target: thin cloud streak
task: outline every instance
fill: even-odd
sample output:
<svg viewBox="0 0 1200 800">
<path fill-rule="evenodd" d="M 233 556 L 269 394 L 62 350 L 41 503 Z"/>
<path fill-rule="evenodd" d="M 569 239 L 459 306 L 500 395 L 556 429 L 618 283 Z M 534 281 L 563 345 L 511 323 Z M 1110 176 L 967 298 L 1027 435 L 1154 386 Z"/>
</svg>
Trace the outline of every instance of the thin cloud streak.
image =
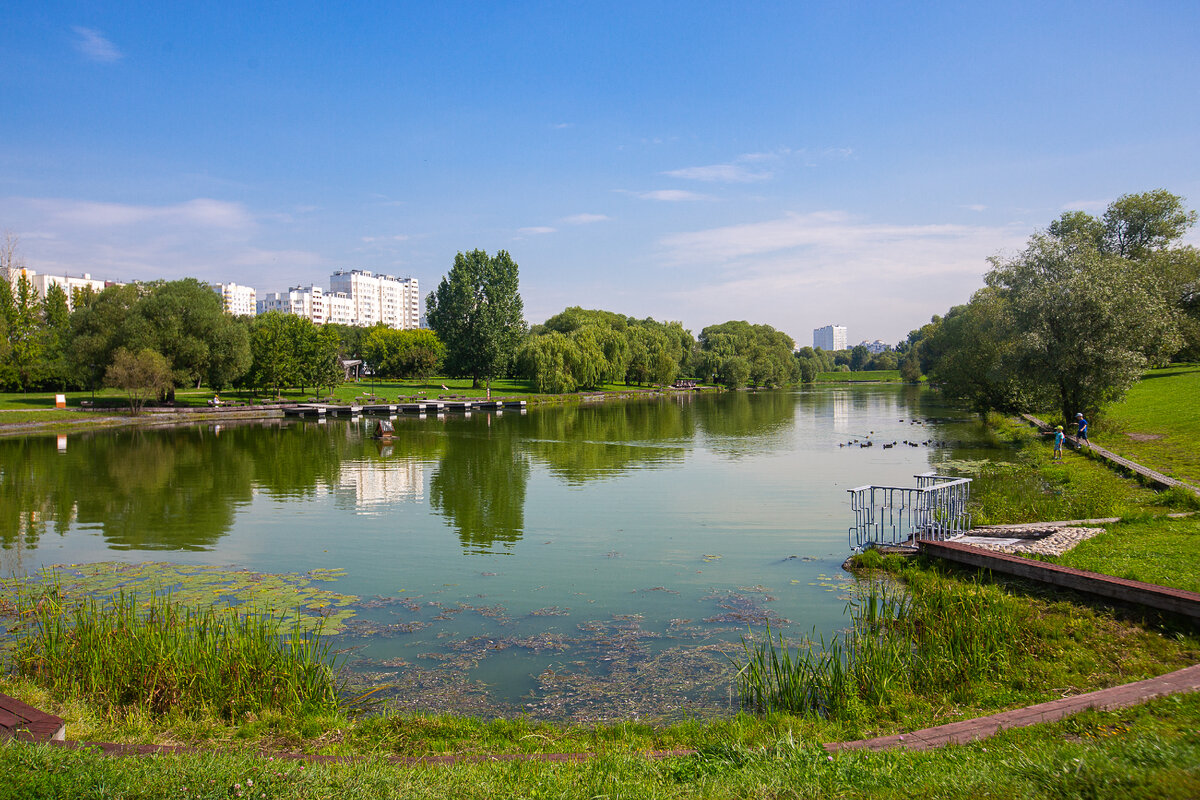
<svg viewBox="0 0 1200 800">
<path fill-rule="evenodd" d="M 158 224 L 231 229 L 249 228 L 255 223 L 242 204 L 205 198 L 199 198 L 170 206 L 153 206 L 57 199 L 36 198 L 27 201 L 49 218 L 63 223 L 88 227 L 100 227 L 129 226 L 153 222 Z"/>
<path fill-rule="evenodd" d="M 78 38 L 75 43 L 76 49 L 90 60 L 100 63 L 113 63 L 123 58 L 123 53 L 107 38 L 100 31 L 80 26 L 74 26 L 72 29 Z"/>
<path fill-rule="evenodd" d="M 668 171 L 661 174 L 670 177 L 708 182 L 747 183 L 767 181 L 774 175 L 770 172 L 753 172 L 738 164 L 719 164 L 715 165 L 692 167 Z"/>
<path fill-rule="evenodd" d="M 666 202 L 680 202 L 705 201 L 715 199 L 708 195 L 682 190 L 672 190 L 655 190 L 643 192 L 633 192 L 634 195 L 642 199 Z"/>
<path fill-rule="evenodd" d="M 602 214 L 597 214 L 581 213 L 562 218 L 560 221 L 564 224 L 576 225 L 591 224 L 610 220 L 609 216 Z"/>
</svg>

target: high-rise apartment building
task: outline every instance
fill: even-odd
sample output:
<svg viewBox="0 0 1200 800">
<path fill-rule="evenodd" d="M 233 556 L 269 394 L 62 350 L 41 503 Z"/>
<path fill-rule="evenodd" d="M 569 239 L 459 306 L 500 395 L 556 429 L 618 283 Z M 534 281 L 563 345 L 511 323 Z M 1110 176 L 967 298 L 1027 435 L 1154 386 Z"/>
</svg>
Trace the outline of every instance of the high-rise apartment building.
<svg viewBox="0 0 1200 800">
<path fill-rule="evenodd" d="M 416 329 L 420 321 L 420 301 L 418 281 L 414 278 L 399 278 L 389 275 L 376 274 L 366 270 L 338 270 L 330 276 L 330 291 L 343 293 L 349 297 L 353 311 L 353 324 L 365 326 L 381 323 L 393 328 Z"/>
<path fill-rule="evenodd" d="M 267 293 L 255 304 L 258 315 L 274 311 L 292 314 L 308 318 L 316 324 L 324 324 L 326 319 L 324 291 L 319 287 L 313 285 L 306 287 L 293 287 L 284 293 L 279 292 Z"/>
<path fill-rule="evenodd" d="M 45 298 L 51 286 L 60 286 L 64 291 L 67 298 L 68 309 L 73 310 L 74 292 L 84 290 L 100 292 L 108 285 L 120 285 L 107 281 L 94 279 L 86 272 L 79 277 L 39 274 L 34 270 L 24 267 L 9 267 L 0 269 L 0 277 L 6 280 L 15 287 L 22 274 L 28 279 L 31 287 L 37 294 L 39 298 Z"/>
<path fill-rule="evenodd" d="M 225 312 L 237 316 L 254 316 L 257 312 L 257 294 L 255 288 L 234 283 L 210 284 L 210 288 L 216 293 L 221 296 Z"/>
<path fill-rule="evenodd" d="M 847 330 L 845 326 L 828 325 L 813 330 L 813 347 L 829 351 L 844 350 L 847 346 Z"/>
</svg>

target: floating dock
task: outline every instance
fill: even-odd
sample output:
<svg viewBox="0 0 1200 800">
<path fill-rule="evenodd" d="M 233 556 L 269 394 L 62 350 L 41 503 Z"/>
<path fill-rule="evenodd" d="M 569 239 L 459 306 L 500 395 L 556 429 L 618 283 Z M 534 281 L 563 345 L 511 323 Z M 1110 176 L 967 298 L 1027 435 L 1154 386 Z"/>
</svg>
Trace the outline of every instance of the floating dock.
<svg viewBox="0 0 1200 800">
<path fill-rule="evenodd" d="M 525 409 L 528 403 L 524 400 L 459 400 L 455 401 L 432 400 L 407 403 L 347 405 L 318 403 L 305 403 L 282 407 L 283 413 L 288 416 L 328 418 L 334 416 L 378 415 L 385 416 L 392 416 L 400 414 L 441 414 L 447 412 L 468 412 L 479 410 Z"/>
</svg>

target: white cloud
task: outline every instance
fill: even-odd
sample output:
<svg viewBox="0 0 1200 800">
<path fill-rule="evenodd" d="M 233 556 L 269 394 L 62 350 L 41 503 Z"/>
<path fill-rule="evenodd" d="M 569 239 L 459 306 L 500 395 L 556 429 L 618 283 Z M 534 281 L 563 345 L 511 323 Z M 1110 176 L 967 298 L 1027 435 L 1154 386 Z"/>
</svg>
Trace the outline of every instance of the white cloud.
<svg viewBox="0 0 1200 800">
<path fill-rule="evenodd" d="M 108 39 L 100 31 L 75 25 L 72 29 L 78 38 L 75 42 L 76 49 L 90 60 L 102 63 L 113 63 L 123 58 L 123 53 Z"/>
<path fill-rule="evenodd" d="M 563 123 L 555 123 L 552 127 L 557 130 L 566 129 L 574 127 L 574 123 L 561 122 Z"/>
<path fill-rule="evenodd" d="M 386 236 L 365 236 L 361 237 L 361 241 L 365 243 L 374 243 L 379 242 L 383 243 L 395 241 L 396 242 L 400 242 L 407 241 L 410 237 L 405 234 L 398 234 L 400 235 Z"/>
<path fill-rule="evenodd" d="M 746 317 L 768 322 L 804 341 L 810 329 L 835 320 L 851 322 L 859 338 L 896 338 L 935 314 L 966 301 L 983 283 L 987 257 L 999 251 L 1019 249 L 1029 230 L 1013 226 L 995 227 L 942 224 L 904 225 L 858 219 L 839 211 L 825 211 L 665 236 L 659 240 L 664 265 L 688 268 L 689 282 L 672 295 L 699 319 L 716 320 Z"/>
<path fill-rule="evenodd" d="M 738 164 L 718 164 L 714 165 L 683 168 L 662 173 L 667 176 L 689 180 L 695 180 L 707 182 L 722 182 L 741 183 L 758 182 L 768 180 L 772 177 L 772 172 L 754 172 Z"/>
<path fill-rule="evenodd" d="M 986 211 L 988 207 L 982 204 L 971 204 L 964 206 L 965 209 L 976 212 L 981 212 Z"/>
<path fill-rule="evenodd" d="M 711 196 L 683 190 L 654 190 L 643 192 L 629 192 L 639 198 L 667 202 L 681 202 L 707 200 L 713 199 Z"/>
<path fill-rule="evenodd" d="M 580 213 L 562 218 L 560 221 L 564 224 L 576 225 L 589 224 L 611 220 L 607 215 L 601 214 Z"/>
<path fill-rule="evenodd" d="M 252 226 L 254 220 L 241 204 L 204 198 L 198 198 L 187 202 L 166 206 L 152 206 L 56 199 L 38 199 L 29 201 L 51 218 L 65 223 L 88 227 L 104 227 L 127 226 L 149 223 L 164 225 L 236 229 Z"/>
<path fill-rule="evenodd" d="M 556 229 L 552 227 L 542 226 L 534 226 L 530 227 L 518 228 L 518 233 L 529 235 L 542 235 L 556 232 Z"/>
<path fill-rule="evenodd" d="M 840 265 L 839 274 L 851 273 L 860 265 L 927 274 L 957 268 L 964 256 L 980 264 L 1000 246 L 1013 244 L 1005 229 L 944 224 L 900 225 L 858 221 L 841 211 L 825 211 L 806 214 L 788 214 L 778 219 L 666 236 L 660 242 L 673 263 L 724 263 L 771 254 L 791 253 Z"/>
<path fill-rule="evenodd" d="M 0 215 L 26 241 L 25 254 L 29 266 L 43 273 L 60 274 L 90 273 L 99 278 L 119 281 L 169 279 L 191 276 L 205 280 L 232 279 L 264 289 L 313 280 L 297 270 L 325 263 L 318 253 L 294 248 L 295 233 L 273 213 L 254 215 L 241 204 L 205 198 L 161 206 L 100 202 L 73 199 L 0 197 Z"/>
<path fill-rule="evenodd" d="M 1065 211 L 1076 211 L 1101 212 L 1107 209 L 1110 201 L 1102 200 L 1085 200 L 1068 203 L 1063 205 L 1060 210 Z"/>
</svg>

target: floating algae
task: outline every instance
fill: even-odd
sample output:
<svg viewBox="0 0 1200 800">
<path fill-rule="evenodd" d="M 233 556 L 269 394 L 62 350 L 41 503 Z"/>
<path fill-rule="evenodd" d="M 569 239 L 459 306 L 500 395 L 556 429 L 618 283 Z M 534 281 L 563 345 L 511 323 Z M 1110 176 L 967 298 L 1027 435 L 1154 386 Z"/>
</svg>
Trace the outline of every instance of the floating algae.
<svg viewBox="0 0 1200 800">
<path fill-rule="evenodd" d="M 338 633 L 354 613 L 352 606 L 358 598 L 315 586 L 314 582 L 329 582 L 343 576 L 344 570 L 319 569 L 304 573 L 262 573 L 228 567 L 147 562 L 132 564 L 117 562 L 59 565 L 41 570 L 32 576 L 0 579 L 0 587 L 8 594 L 21 590 L 34 591 L 54 586 L 62 598 L 109 597 L 125 592 L 148 597 L 152 594 L 169 595 L 173 602 L 192 608 L 225 607 L 249 608 L 282 619 L 287 626 L 298 621 L 305 631 L 321 627 L 327 633 Z"/>
<path fill-rule="evenodd" d="M 716 601 L 719 608 L 724 609 L 722 613 L 705 618 L 703 622 L 744 625 L 749 625 L 787 624 L 788 620 L 770 610 L 763 607 L 759 602 L 769 602 L 775 600 L 760 587 L 748 587 L 737 591 L 724 590 L 711 593 L 702 599 Z"/>
</svg>

